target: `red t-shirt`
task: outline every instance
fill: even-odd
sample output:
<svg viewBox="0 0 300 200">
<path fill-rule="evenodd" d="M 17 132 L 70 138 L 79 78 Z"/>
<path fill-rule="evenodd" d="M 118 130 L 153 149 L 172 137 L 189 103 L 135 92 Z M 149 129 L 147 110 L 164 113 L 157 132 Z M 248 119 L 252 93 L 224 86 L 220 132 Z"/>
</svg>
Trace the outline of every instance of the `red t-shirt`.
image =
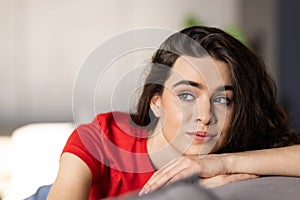
<svg viewBox="0 0 300 200">
<path fill-rule="evenodd" d="M 97 199 L 120 195 L 130 191 L 134 191 L 142 188 L 142 187 L 153 174 L 154 170 L 147 152 L 147 132 L 145 129 L 139 128 L 131 124 L 129 115 L 121 112 L 113 112 L 109 113 L 98 115 L 92 123 L 79 126 L 74 131 L 69 138 L 62 152 L 68 152 L 77 156 L 85 162 L 90 169 L 93 177 L 93 182 L 90 193 L 90 199 Z"/>
</svg>

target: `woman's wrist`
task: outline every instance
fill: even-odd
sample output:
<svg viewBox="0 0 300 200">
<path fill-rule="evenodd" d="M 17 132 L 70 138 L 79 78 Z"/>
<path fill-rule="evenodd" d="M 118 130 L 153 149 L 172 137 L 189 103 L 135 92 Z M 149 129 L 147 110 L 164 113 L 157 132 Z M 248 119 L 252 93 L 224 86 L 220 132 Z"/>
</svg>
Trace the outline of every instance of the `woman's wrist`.
<svg viewBox="0 0 300 200">
<path fill-rule="evenodd" d="M 233 154 L 222 154 L 221 159 L 222 157 L 222 162 L 224 163 L 225 173 L 225 174 L 229 174 L 240 173 L 238 172 L 237 172 L 235 167 L 236 159 L 237 159 L 235 155 Z"/>
</svg>

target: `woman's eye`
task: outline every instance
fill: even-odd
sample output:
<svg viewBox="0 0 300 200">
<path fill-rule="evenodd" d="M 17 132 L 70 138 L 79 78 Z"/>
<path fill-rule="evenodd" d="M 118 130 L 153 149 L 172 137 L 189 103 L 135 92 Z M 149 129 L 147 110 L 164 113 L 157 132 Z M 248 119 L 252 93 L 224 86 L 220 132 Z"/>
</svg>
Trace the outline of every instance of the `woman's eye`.
<svg viewBox="0 0 300 200">
<path fill-rule="evenodd" d="M 180 100 L 187 101 L 191 101 L 195 99 L 195 96 L 189 93 L 182 93 L 178 95 L 176 96 L 178 96 Z"/>
<path fill-rule="evenodd" d="M 223 104 L 230 104 L 231 100 L 229 98 L 225 97 L 217 97 L 215 98 L 214 99 L 215 104 L 216 103 Z"/>
</svg>

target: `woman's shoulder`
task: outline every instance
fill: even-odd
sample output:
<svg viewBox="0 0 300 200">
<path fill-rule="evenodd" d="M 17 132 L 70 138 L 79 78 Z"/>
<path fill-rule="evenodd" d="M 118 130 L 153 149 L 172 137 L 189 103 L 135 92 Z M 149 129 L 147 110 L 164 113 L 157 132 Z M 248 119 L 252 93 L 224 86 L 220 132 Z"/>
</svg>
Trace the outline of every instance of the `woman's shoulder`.
<svg viewBox="0 0 300 200">
<path fill-rule="evenodd" d="M 102 130 L 109 130 L 114 129 L 117 127 L 121 126 L 125 127 L 126 126 L 130 126 L 130 115 L 127 113 L 116 111 L 112 111 L 114 112 L 101 113 L 97 115 L 95 120 L 92 122 L 99 124 Z"/>
<path fill-rule="evenodd" d="M 97 115 L 96 120 L 97 118 L 97 123 L 100 127 L 102 132 L 108 136 L 113 136 L 117 134 L 118 136 L 135 137 L 143 137 L 147 135 L 147 131 L 143 128 L 137 126 L 132 122 L 130 114 L 128 113 L 118 111 L 114 111 L 112 112 L 102 113 Z"/>
<path fill-rule="evenodd" d="M 99 113 L 96 117 L 99 123 L 105 123 L 109 122 L 109 123 L 113 122 L 117 120 L 117 121 L 121 120 L 123 122 L 125 119 L 126 121 L 130 119 L 130 114 L 124 112 L 116 111 L 111 111 L 113 112 Z"/>
</svg>

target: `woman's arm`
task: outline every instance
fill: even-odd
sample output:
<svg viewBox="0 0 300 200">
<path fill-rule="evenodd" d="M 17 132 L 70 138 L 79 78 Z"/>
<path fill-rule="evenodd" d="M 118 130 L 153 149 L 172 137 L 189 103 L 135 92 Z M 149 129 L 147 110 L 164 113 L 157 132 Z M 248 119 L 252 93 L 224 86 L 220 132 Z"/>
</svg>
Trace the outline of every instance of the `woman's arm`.
<svg viewBox="0 0 300 200">
<path fill-rule="evenodd" d="M 230 174 L 235 173 L 246 173 L 262 175 L 272 175 L 295 176 L 300 176 L 300 145 L 293 146 L 285 147 L 280 148 L 268 149 L 238 153 L 234 153 L 225 155 L 225 162 L 227 166 L 228 171 Z"/>
<path fill-rule="evenodd" d="M 91 185 L 92 183 L 92 175 L 90 170 L 88 167 L 81 159 L 74 155 L 69 153 L 63 153 L 60 160 L 60 166 L 59 170 L 58 175 L 48 195 L 47 200 L 54 200 L 59 199 L 70 200 L 74 200 L 78 199 L 79 200 L 88 199 Z"/>
<path fill-rule="evenodd" d="M 203 184 L 211 187 L 229 183 L 231 182 L 254 178 L 258 175 L 273 175 L 296 176 L 300 176 L 300 145 L 286 147 L 269 149 L 227 154 L 214 154 L 208 155 L 200 159 L 195 157 L 191 157 L 183 156 L 178 159 L 174 160 L 154 173 L 153 175 L 145 185 L 140 194 L 144 194 L 157 189 L 169 183 L 179 179 L 184 178 L 193 174 L 199 174 L 199 176 L 203 177 Z"/>
<path fill-rule="evenodd" d="M 224 165 L 226 165 L 225 170 L 228 174 L 223 174 L 208 178 L 201 179 L 202 185 L 206 187 L 214 187 L 237 181 L 249 179 L 259 177 L 255 175 L 271 175 L 294 176 L 300 176 L 300 165 L 297 163 L 300 163 L 300 145 L 296 145 L 287 147 L 261 150 L 238 153 L 225 154 L 221 155 L 223 160 Z"/>
</svg>

